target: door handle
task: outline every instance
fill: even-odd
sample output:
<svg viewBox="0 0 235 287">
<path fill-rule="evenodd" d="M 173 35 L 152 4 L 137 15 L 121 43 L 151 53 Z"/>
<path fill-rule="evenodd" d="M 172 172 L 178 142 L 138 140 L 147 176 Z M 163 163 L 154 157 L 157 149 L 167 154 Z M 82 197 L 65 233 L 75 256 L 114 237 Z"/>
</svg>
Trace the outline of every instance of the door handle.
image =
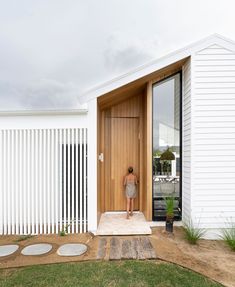
<svg viewBox="0 0 235 287">
<path fill-rule="evenodd" d="M 98 160 L 102 162 L 104 161 L 104 154 L 102 153 L 100 153 L 98 157 Z"/>
</svg>

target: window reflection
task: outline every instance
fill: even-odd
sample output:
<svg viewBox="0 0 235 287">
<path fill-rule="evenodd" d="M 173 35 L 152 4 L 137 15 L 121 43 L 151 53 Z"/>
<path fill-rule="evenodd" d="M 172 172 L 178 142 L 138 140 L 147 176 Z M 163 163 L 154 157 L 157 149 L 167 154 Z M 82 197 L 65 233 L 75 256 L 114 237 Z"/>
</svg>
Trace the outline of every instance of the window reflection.
<svg viewBox="0 0 235 287">
<path fill-rule="evenodd" d="M 180 73 L 179 73 L 165 80 L 155 84 L 153 87 L 153 218 L 156 219 L 165 218 L 165 203 L 164 198 L 168 196 L 173 196 L 175 199 L 175 217 L 180 216 L 180 177 L 181 173 L 180 154 L 180 138 L 181 134 L 180 125 L 180 96 L 181 92 L 180 87 Z M 163 157 L 163 153 L 167 151 L 175 156 L 171 157 Z"/>
</svg>

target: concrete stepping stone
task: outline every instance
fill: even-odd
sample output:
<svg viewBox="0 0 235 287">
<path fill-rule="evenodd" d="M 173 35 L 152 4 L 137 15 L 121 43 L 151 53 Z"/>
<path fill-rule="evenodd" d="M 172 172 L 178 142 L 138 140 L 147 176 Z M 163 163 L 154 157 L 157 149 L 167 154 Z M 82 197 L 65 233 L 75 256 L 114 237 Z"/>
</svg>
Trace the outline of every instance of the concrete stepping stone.
<svg viewBox="0 0 235 287">
<path fill-rule="evenodd" d="M 4 246 L 0 246 L 0 257 L 8 256 L 16 252 L 19 248 L 19 246 L 17 245 L 2 245 Z"/>
<path fill-rule="evenodd" d="M 57 254 L 60 256 L 78 256 L 84 254 L 87 250 L 87 246 L 84 244 L 79 244 L 74 243 L 70 244 L 65 244 L 59 247 L 57 251 Z"/>
<path fill-rule="evenodd" d="M 47 244 L 44 243 L 40 244 L 36 244 L 30 245 L 24 248 L 21 252 L 21 254 L 29 256 L 33 256 L 42 255 L 47 253 L 52 250 L 52 246 L 51 244 Z"/>
</svg>

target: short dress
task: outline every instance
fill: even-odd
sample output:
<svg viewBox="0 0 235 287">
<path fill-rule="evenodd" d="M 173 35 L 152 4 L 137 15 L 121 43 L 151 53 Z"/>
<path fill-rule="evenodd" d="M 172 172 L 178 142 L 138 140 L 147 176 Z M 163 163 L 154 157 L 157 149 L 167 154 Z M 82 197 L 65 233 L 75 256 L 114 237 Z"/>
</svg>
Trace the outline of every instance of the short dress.
<svg viewBox="0 0 235 287">
<path fill-rule="evenodd" d="M 137 194 L 137 190 L 136 187 L 137 183 L 137 179 L 135 175 L 132 179 L 128 178 L 128 176 L 126 176 L 124 182 L 126 197 L 129 198 L 136 198 Z"/>
</svg>

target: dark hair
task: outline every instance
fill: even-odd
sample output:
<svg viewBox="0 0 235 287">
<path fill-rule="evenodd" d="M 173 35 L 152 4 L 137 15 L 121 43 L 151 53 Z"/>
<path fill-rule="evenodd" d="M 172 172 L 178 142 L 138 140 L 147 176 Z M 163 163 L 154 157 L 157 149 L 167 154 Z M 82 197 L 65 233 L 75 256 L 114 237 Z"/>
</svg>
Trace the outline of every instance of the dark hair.
<svg viewBox="0 0 235 287">
<path fill-rule="evenodd" d="M 131 173 L 133 172 L 133 167 L 130 166 L 128 169 L 128 172 Z"/>
</svg>

